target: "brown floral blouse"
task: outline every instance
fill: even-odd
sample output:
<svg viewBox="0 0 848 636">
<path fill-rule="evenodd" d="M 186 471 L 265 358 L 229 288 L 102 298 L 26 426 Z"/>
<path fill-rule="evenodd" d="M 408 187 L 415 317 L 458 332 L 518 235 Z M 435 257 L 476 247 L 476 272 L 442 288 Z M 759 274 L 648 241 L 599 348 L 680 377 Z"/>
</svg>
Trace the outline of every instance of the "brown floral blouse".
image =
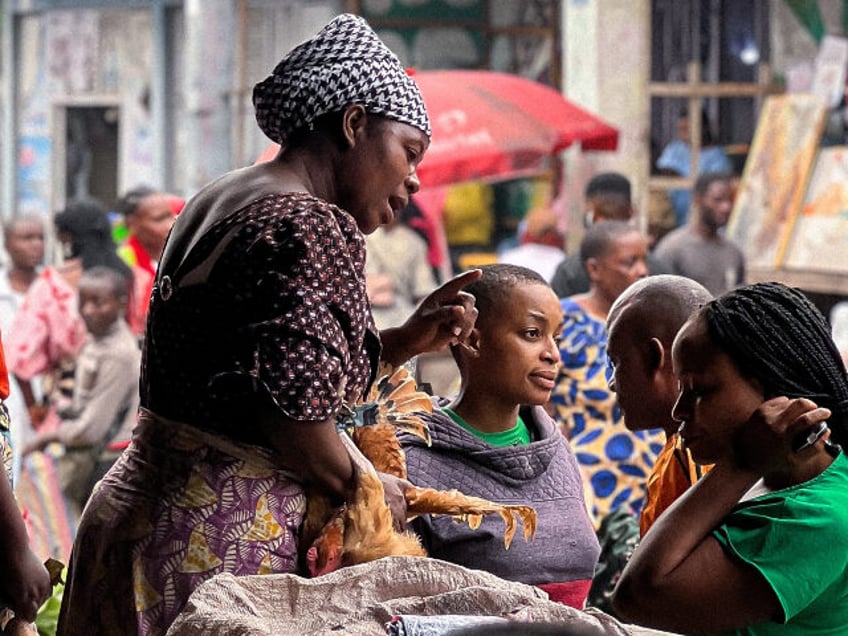
<svg viewBox="0 0 848 636">
<path fill-rule="evenodd" d="M 280 410 L 296 420 L 325 420 L 335 415 L 344 403 L 357 402 L 371 381 L 379 355 L 379 340 L 370 311 L 364 284 L 365 240 L 348 212 L 306 193 L 268 194 L 213 225 L 173 270 L 159 272 L 152 292 L 142 366 L 141 405 L 160 415 L 250 443 L 257 427 L 251 425 L 251 416 L 260 395 L 269 395 Z"/>
</svg>

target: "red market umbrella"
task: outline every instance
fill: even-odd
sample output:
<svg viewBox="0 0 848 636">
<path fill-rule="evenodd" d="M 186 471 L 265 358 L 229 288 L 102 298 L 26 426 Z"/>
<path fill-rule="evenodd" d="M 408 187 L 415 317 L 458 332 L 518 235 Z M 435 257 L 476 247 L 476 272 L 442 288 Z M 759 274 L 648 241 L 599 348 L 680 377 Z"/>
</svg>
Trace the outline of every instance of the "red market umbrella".
<svg viewBox="0 0 848 636">
<path fill-rule="evenodd" d="M 414 72 L 413 77 L 421 89 L 432 124 L 432 139 L 430 147 L 418 169 L 418 174 L 423 186 L 435 186 L 479 179 L 491 180 L 508 178 L 540 170 L 547 158 L 575 143 L 580 143 L 583 150 L 616 150 L 619 130 L 565 98 L 560 92 L 548 86 L 515 75 L 489 71 L 441 70 Z M 271 160 L 279 147 L 273 144 L 262 153 L 257 162 Z"/>
<path fill-rule="evenodd" d="M 437 185 L 476 179 L 504 178 L 517 174 L 538 169 L 547 158 L 577 142 L 585 150 L 616 150 L 619 131 L 599 118 L 569 101 L 557 89 L 514 75 L 488 71 L 446 71 L 421 71 L 413 75 L 421 90 L 430 115 L 433 131 L 431 144 L 417 172 L 423 185 Z"/>
</svg>

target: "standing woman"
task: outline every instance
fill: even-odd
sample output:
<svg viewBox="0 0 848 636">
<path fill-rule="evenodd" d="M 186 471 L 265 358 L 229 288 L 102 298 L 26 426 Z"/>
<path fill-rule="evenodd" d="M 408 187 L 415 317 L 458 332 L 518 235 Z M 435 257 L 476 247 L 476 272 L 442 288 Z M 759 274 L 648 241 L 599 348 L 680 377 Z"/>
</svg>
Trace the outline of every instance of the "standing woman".
<svg viewBox="0 0 848 636">
<path fill-rule="evenodd" d="M 623 221 L 600 221 L 589 228 L 580 244 L 580 257 L 590 280 L 590 291 L 562 299 L 564 325 L 560 343 L 561 367 L 550 400 L 559 428 L 570 440 L 590 495 L 590 515 L 597 527 L 612 512 L 619 508 L 638 516 L 645 496 L 645 483 L 661 444 L 659 432 L 645 431 L 631 432 L 626 428 L 615 395 L 608 387 L 607 378 L 608 367 L 606 321 L 609 310 L 613 303 L 628 286 L 647 275 L 647 242 L 638 229 Z"/>
<path fill-rule="evenodd" d="M 776 283 L 761 283 L 732 291 L 706 305 L 683 326 L 672 346 L 673 368 L 680 381 L 680 394 L 673 410 L 684 442 L 698 463 L 715 463 L 715 467 L 657 519 L 623 572 L 613 599 L 616 609 L 630 621 L 683 633 L 761 636 L 789 634 L 844 635 L 848 629 L 848 460 L 842 449 L 848 441 L 848 381 L 845 367 L 823 316 L 800 292 Z"/>
<path fill-rule="evenodd" d="M 293 49 L 254 90 L 257 123 L 282 148 L 275 160 L 228 173 L 201 190 L 178 217 L 162 256 L 151 300 L 141 377 L 142 414 L 131 446 L 105 478 L 85 510 L 74 551 L 59 626 L 59 634 L 164 634 L 198 584 L 223 571 L 237 575 L 296 572 L 298 534 L 304 511 L 304 483 L 342 502 L 355 488 L 356 473 L 334 425 L 343 406 L 356 402 L 373 380 L 379 358 L 394 364 L 468 336 L 476 316 L 472 297 L 460 290 L 480 275 L 477 271 L 453 279 L 427 297 L 403 326 L 377 333 L 366 298 L 364 235 L 391 221 L 419 188 L 416 169 L 429 144 L 430 127 L 421 94 L 400 63 L 361 18 L 341 14 L 312 39 Z M 404 501 L 397 482 L 387 496 Z"/>
</svg>

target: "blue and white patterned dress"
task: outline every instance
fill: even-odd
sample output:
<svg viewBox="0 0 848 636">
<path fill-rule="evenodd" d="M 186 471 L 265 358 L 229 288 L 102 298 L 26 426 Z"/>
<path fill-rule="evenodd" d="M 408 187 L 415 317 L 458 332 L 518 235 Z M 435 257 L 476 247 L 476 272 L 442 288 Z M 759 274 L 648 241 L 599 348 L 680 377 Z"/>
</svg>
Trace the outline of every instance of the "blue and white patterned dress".
<svg viewBox="0 0 848 636">
<path fill-rule="evenodd" d="M 591 502 L 590 509 L 596 525 L 613 510 L 625 505 L 635 516 L 640 513 L 645 498 L 647 478 L 664 443 L 664 432 L 660 429 L 633 432 L 627 429 L 615 396 L 608 387 L 607 335 L 604 322 L 590 315 L 569 297 L 561 300 L 564 316 L 564 325 L 560 347 L 562 366 L 551 398 L 558 427 L 569 439 L 586 483 Z"/>
</svg>

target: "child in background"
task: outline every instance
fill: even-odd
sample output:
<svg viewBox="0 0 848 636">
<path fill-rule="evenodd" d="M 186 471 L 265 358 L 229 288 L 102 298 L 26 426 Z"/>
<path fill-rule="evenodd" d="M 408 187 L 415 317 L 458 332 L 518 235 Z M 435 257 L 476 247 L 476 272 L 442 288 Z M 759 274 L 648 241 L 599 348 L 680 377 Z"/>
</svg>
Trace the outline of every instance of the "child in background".
<svg viewBox="0 0 848 636">
<path fill-rule="evenodd" d="M 9 380 L 3 350 L 0 343 L 0 456 L 4 469 L 0 478 L 0 629 L 3 633 L 20 634 L 35 633 L 26 625 L 35 620 L 37 611 L 42 602 L 47 599 L 52 590 L 48 572 L 37 556 L 31 551 L 25 525 L 14 497 L 11 483 L 12 461 L 8 413 L 3 402 L 9 396 Z M 11 610 L 15 615 L 7 621 L 6 609 Z"/>
<path fill-rule="evenodd" d="M 464 344 L 452 346 L 452 352 L 461 374 L 461 389 L 452 401 L 435 399 L 433 414 L 421 414 L 432 435 L 432 447 L 412 436 L 402 436 L 410 481 L 418 486 L 457 490 L 501 503 L 532 505 L 538 514 L 537 534 L 531 542 L 514 541 L 508 551 L 503 546 L 503 521 L 497 516 L 486 517 L 476 531 L 447 517 L 420 516 L 411 523 L 431 557 L 490 572 L 505 579 L 541 586 L 554 599 L 578 608 L 583 608 L 600 549 L 586 510 L 580 473 L 568 443 L 543 407 L 549 398 L 560 362 L 557 342 L 562 329 L 562 313 L 558 299 L 541 275 L 527 268 L 505 264 L 482 266 L 483 276 L 465 289 L 474 296 L 479 318 Z"/>
<path fill-rule="evenodd" d="M 135 339 L 124 318 L 128 297 L 127 281 L 121 274 L 109 268 L 98 266 L 85 271 L 79 281 L 79 309 L 89 336 L 80 353 L 77 363 L 73 398 L 70 408 L 60 413 L 61 424 L 53 430 L 41 431 L 26 448 L 25 453 L 40 450 L 52 442 L 64 444 L 65 451 L 59 462 L 59 477 L 63 493 L 73 512 L 79 517 L 95 483 L 105 474 L 129 442 L 138 407 L 138 383 L 140 364 L 140 353 Z"/>
</svg>

